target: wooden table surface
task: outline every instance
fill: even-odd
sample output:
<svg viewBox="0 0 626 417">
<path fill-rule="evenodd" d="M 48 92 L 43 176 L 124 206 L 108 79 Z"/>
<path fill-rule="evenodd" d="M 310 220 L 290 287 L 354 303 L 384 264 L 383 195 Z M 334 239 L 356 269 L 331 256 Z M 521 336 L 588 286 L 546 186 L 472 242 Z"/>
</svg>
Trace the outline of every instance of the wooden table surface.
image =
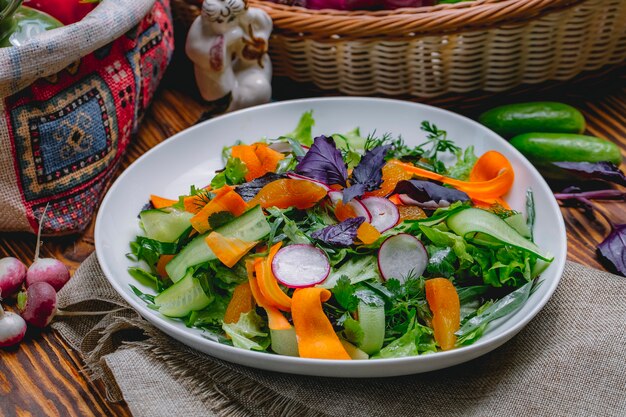
<svg viewBox="0 0 626 417">
<path fill-rule="evenodd" d="M 91 416 L 95 415 L 120 416 L 131 415 L 124 403 L 107 403 L 102 384 L 92 382 L 86 377 L 80 356 L 50 329 L 37 334 L 28 334 L 26 340 L 16 349 L 0 350 L 0 416 Z M 482 110 L 502 103 L 532 100 L 553 100 L 567 102 L 581 109 L 588 121 L 588 133 L 614 141 L 626 152 L 626 66 L 584 75 L 564 84 L 548 83 L 537 86 L 519 88 L 511 92 L 495 95 L 471 94 L 460 99 L 455 95 L 434 99 L 425 99 L 421 101 L 474 117 Z M 210 106 L 200 101 L 194 90 L 188 68 L 178 67 L 170 70 L 142 124 L 135 141 L 129 146 L 120 172 L 147 150 L 176 133 L 196 123 Z M 568 259 L 602 269 L 595 256 L 596 246 L 609 231 L 603 220 L 589 220 L 575 209 L 562 209 L 568 231 Z M 43 255 L 56 257 L 64 261 L 73 271 L 94 250 L 93 224 L 83 235 L 44 240 Z M 28 234 L 0 233 L 0 256 L 14 256 L 25 261 L 33 260 L 35 237 Z M 276 80 L 274 85 L 280 87 L 274 92 L 277 99 L 312 96 L 322 94 L 310 86 L 294 85 L 286 80 Z M 622 204 L 606 202 L 602 205 L 615 221 L 626 222 L 626 212 Z"/>
</svg>

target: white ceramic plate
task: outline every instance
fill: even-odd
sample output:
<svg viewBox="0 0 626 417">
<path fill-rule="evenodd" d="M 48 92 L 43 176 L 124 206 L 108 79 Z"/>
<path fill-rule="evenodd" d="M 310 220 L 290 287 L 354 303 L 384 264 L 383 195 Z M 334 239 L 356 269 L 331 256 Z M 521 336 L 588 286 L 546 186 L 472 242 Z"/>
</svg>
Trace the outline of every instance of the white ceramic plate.
<svg viewBox="0 0 626 417">
<path fill-rule="evenodd" d="M 280 102 L 240 111 L 208 121 L 181 132 L 152 149 L 132 164 L 115 182 L 104 199 L 98 214 L 95 232 L 95 240 L 98 259 L 109 281 L 128 303 L 146 319 L 167 334 L 192 347 L 224 360 L 262 369 L 299 374 L 340 377 L 379 377 L 418 373 L 444 368 L 473 359 L 498 347 L 518 333 L 543 307 L 554 291 L 562 274 L 566 257 L 566 234 L 560 211 L 546 183 L 530 163 L 502 138 L 474 121 L 447 111 L 424 105 L 392 100 L 364 98 L 325 98 Z M 516 179 L 512 190 L 506 198 L 512 208 L 524 211 L 526 189 L 533 188 L 536 204 L 535 240 L 539 246 L 553 254 L 555 259 L 541 277 L 544 282 L 517 313 L 492 324 L 484 336 L 473 345 L 450 351 L 416 357 L 363 361 L 338 361 L 295 358 L 244 350 L 213 342 L 202 336 L 202 331 L 185 327 L 183 323 L 168 319 L 149 309 L 131 292 L 130 283 L 147 292 L 152 292 L 129 276 L 126 269 L 134 264 L 124 256 L 129 250 L 129 243 L 140 232 L 137 215 L 151 193 L 172 198 L 187 193 L 190 185 L 203 186 L 209 183 L 216 169 L 222 168 L 221 149 L 237 140 L 250 143 L 264 137 L 277 137 L 293 130 L 302 113 L 313 109 L 315 121 L 314 135 L 347 132 L 358 126 L 363 134 L 374 132 L 401 135 L 410 145 L 423 142 L 425 135 L 419 128 L 421 121 L 428 120 L 448 132 L 449 137 L 462 147 L 474 145 L 478 155 L 493 148 L 507 156 L 514 167 Z"/>
</svg>

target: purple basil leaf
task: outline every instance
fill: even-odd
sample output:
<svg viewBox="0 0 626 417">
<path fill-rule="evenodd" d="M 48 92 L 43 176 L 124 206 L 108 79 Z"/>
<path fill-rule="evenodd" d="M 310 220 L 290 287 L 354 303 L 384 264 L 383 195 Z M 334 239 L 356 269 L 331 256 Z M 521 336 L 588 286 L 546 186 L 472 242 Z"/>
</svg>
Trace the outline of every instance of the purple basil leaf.
<svg viewBox="0 0 626 417">
<path fill-rule="evenodd" d="M 428 181 L 414 180 L 403 180 L 398 182 L 393 192 L 395 194 L 404 194 L 415 201 L 416 205 L 429 209 L 435 209 L 441 207 L 446 207 L 453 203 L 458 201 L 465 202 L 469 200 L 469 196 L 465 193 L 455 189 L 442 186 Z"/>
<path fill-rule="evenodd" d="M 598 245 L 598 252 L 600 256 L 622 276 L 626 276 L 626 225 L 619 224 L 614 226 L 613 230 L 605 240 Z"/>
<path fill-rule="evenodd" d="M 354 241 L 357 235 L 357 230 L 365 220 L 364 216 L 363 217 L 350 218 L 342 222 L 335 225 L 328 226 L 320 230 L 314 232 L 310 235 L 316 239 L 332 245 L 341 246 L 348 246 L 354 243 Z"/>
<path fill-rule="evenodd" d="M 385 159 L 386 154 L 392 145 L 384 145 L 367 151 L 361 159 L 359 163 L 352 172 L 351 181 L 351 186 L 343 190 L 343 201 L 347 203 L 355 197 L 360 197 L 367 191 L 372 191 L 380 188 L 382 181 L 382 168 L 385 163 Z"/>
<path fill-rule="evenodd" d="M 276 180 L 286 178 L 286 175 L 282 174 L 268 173 L 264 175 L 253 180 L 249 182 L 244 183 L 240 185 L 235 188 L 235 192 L 241 196 L 243 200 L 247 202 L 253 199 L 264 186 Z"/>
<path fill-rule="evenodd" d="M 307 177 L 320 181 L 328 185 L 337 184 L 345 186 L 348 174 L 346 165 L 342 158 L 341 152 L 337 149 L 333 139 L 322 136 L 314 138 L 314 143 L 296 167 L 296 172 Z"/>
<path fill-rule="evenodd" d="M 626 177 L 619 167 L 612 163 L 607 161 L 600 162 L 555 162 L 552 164 L 570 173 L 576 174 L 581 177 L 596 180 L 601 180 L 618 184 L 626 187 Z"/>
<path fill-rule="evenodd" d="M 367 188 L 365 184 L 359 184 L 357 183 L 343 190 L 343 195 L 342 200 L 347 203 L 348 202 L 354 198 L 358 196 L 362 196 L 367 190 Z"/>
</svg>

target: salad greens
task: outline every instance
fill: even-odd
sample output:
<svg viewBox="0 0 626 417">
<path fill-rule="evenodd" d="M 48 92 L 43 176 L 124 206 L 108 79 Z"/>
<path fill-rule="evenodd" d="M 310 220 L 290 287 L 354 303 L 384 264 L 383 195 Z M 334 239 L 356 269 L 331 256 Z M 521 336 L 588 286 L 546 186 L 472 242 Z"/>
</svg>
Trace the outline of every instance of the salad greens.
<svg viewBox="0 0 626 417">
<path fill-rule="evenodd" d="M 212 179 L 210 188 L 192 188 L 168 207 L 153 207 L 139 213 L 144 234 L 130 243 L 129 257 L 138 263 L 128 271 L 139 282 L 154 289 L 150 295 L 131 285 L 133 292 L 153 309 L 193 327 L 204 330 L 208 338 L 243 349 L 330 359 L 368 358 L 393 358 L 427 354 L 475 343 L 493 321 L 514 313 L 525 303 L 537 285 L 536 278 L 552 259 L 531 241 L 535 214 L 532 190 L 527 193 L 527 216 L 509 209 L 503 199 L 480 195 L 472 188 L 461 189 L 397 171 L 408 164 L 455 180 L 454 184 L 467 184 L 472 170 L 483 168 L 472 147 L 461 149 L 440 128 L 426 121 L 420 125 L 427 139 L 418 146 L 410 146 L 401 138 L 387 134 L 363 136 L 358 128 L 346 133 L 312 137 L 313 114 L 307 111 L 291 134 L 246 145 L 238 143 L 224 150 L 225 167 Z M 311 350 L 310 339 L 320 346 Z"/>
</svg>

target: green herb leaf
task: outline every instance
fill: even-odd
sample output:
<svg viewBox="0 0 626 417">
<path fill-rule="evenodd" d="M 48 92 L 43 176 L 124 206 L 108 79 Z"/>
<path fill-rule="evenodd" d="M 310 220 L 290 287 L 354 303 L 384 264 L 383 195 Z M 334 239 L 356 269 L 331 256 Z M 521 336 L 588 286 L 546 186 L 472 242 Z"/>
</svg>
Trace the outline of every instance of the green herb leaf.
<svg viewBox="0 0 626 417">
<path fill-rule="evenodd" d="M 346 340 L 357 345 L 359 345 L 363 341 L 364 333 L 362 328 L 359 322 L 348 316 L 343 322 L 344 329 L 343 331 L 343 335 Z"/>
<path fill-rule="evenodd" d="M 148 304 L 154 304 L 155 295 L 152 295 L 144 293 L 136 287 L 130 284 L 129 285 L 136 296 L 137 296 L 141 299 Z"/>
<path fill-rule="evenodd" d="M 210 228 L 214 230 L 225 224 L 226 224 L 235 218 L 233 214 L 227 211 L 222 211 L 213 213 L 209 216 L 208 221 Z"/>
<path fill-rule="evenodd" d="M 245 176 L 247 172 L 247 166 L 238 158 L 230 156 L 227 161 L 224 170 L 220 172 L 212 179 L 211 184 L 212 189 L 217 189 L 227 185 L 237 185 L 245 182 Z"/>
<path fill-rule="evenodd" d="M 333 287 L 332 292 L 338 304 L 347 311 L 352 312 L 356 311 L 358 304 L 359 300 L 355 294 L 356 288 L 350 283 L 350 279 L 346 276 L 342 276 L 337 282 L 337 284 Z"/>
<path fill-rule="evenodd" d="M 461 328 L 455 333 L 458 337 L 457 346 L 477 339 L 476 335 L 480 336 L 486 327 L 488 323 L 517 311 L 529 298 L 534 282 L 531 281 L 492 304 L 465 322 Z M 471 338 L 470 333 L 475 333 Z"/>
</svg>

